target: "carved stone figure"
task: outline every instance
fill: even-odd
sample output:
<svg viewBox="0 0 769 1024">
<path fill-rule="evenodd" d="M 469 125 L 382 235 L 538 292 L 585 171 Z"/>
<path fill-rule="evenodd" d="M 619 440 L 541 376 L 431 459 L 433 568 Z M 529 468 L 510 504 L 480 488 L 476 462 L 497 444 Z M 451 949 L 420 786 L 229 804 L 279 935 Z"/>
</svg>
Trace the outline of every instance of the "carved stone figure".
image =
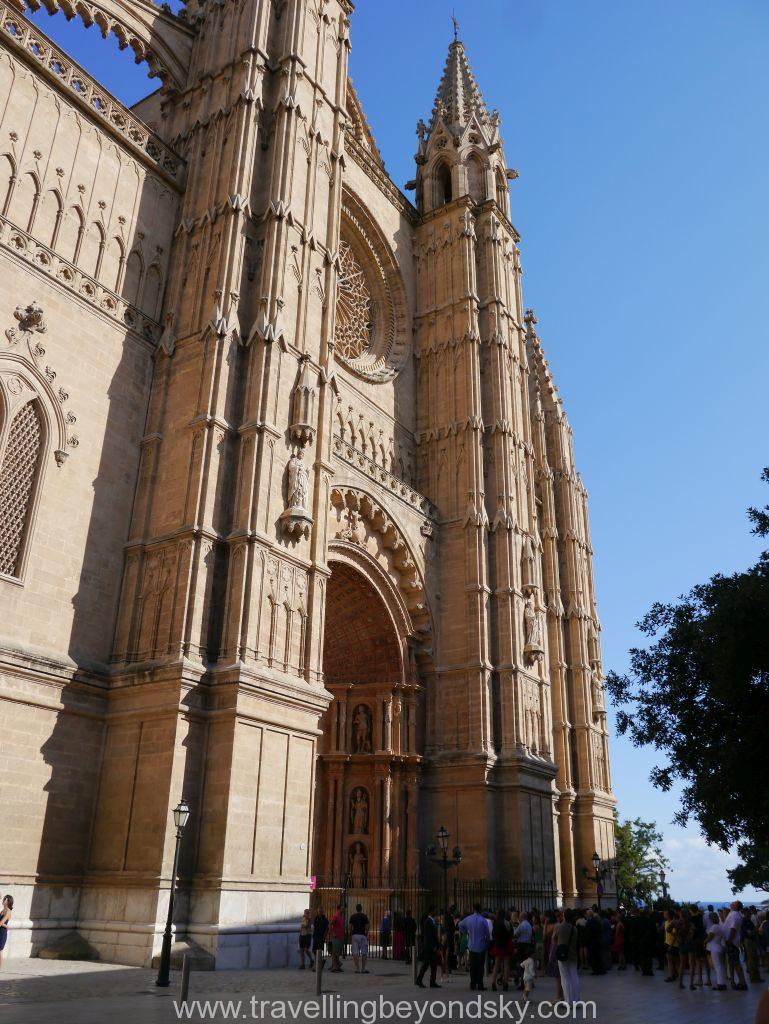
<svg viewBox="0 0 769 1024">
<path fill-rule="evenodd" d="M 368 831 L 368 824 L 369 804 L 366 790 L 362 787 L 357 787 L 351 795 L 350 802 L 350 830 L 351 834 L 366 834 Z"/>
<path fill-rule="evenodd" d="M 354 753 L 370 753 L 372 749 L 371 740 L 371 716 L 366 705 L 361 704 L 356 707 L 353 717 L 354 743 Z"/>
<path fill-rule="evenodd" d="M 532 652 L 538 652 L 542 650 L 542 631 L 540 619 L 535 606 L 534 600 L 531 594 L 527 598 L 524 608 L 524 631 L 526 648 Z"/>
<path fill-rule="evenodd" d="M 349 870 L 348 872 L 350 884 L 352 888 L 363 888 L 366 886 L 367 874 L 367 859 L 365 849 L 362 843 L 358 842 L 350 849 L 349 862 Z"/>
<path fill-rule="evenodd" d="M 300 449 L 291 456 L 288 467 L 288 503 L 289 509 L 306 510 L 306 506 L 309 480 L 306 466 L 304 462 L 302 449 Z"/>
<path fill-rule="evenodd" d="M 594 721 L 597 721 L 606 712 L 604 694 L 604 688 L 597 671 L 593 671 L 591 682 L 591 695 Z"/>
</svg>

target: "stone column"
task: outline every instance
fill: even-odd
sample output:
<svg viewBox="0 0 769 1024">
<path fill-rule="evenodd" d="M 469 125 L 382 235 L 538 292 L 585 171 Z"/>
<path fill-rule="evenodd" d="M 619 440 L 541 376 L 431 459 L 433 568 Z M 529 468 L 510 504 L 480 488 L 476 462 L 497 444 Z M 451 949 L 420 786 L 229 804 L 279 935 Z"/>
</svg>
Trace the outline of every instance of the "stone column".
<svg viewBox="0 0 769 1024">
<path fill-rule="evenodd" d="M 389 878 L 391 869 L 392 833 L 392 775 L 389 765 L 383 779 L 382 833 L 382 862 L 380 875 L 384 878 Z"/>
<path fill-rule="evenodd" d="M 388 752 L 392 752 L 393 748 L 392 721 L 393 721 L 393 697 L 390 695 L 385 697 L 383 702 L 384 716 L 384 725 L 383 748 Z"/>
<path fill-rule="evenodd" d="M 407 799 L 407 835 L 405 857 L 406 875 L 417 877 L 419 869 L 418 805 L 418 797 L 419 793 L 417 776 L 414 774 L 407 777 L 405 788 Z"/>
</svg>

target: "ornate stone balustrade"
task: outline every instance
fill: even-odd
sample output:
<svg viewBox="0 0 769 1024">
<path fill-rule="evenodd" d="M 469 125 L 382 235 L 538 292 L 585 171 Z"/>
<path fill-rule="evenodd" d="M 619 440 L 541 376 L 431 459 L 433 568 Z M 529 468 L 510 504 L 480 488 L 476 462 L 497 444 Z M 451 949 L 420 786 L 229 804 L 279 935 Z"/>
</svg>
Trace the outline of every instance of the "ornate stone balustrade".
<svg viewBox="0 0 769 1024">
<path fill-rule="evenodd" d="M 161 333 L 160 325 L 122 297 L 80 270 L 49 248 L 43 245 L 6 218 L 0 215 L 0 248 L 33 265 L 63 286 L 120 324 L 127 327 L 153 343 L 157 343 Z"/>
<path fill-rule="evenodd" d="M 366 455 L 342 439 L 338 434 L 334 434 L 334 452 L 343 460 L 366 475 L 386 490 L 415 510 L 432 519 L 437 519 L 437 509 L 425 497 L 385 469 L 377 464 Z"/>
<path fill-rule="evenodd" d="M 105 122 L 132 147 L 136 149 L 166 175 L 180 185 L 184 179 L 185 162 L 125 107 L 113 97 L 65 53 L 54 45 L 16 10 L 7 3 L 0 3 L 0 30 L 4 39 L 10 42 L 12 47 L 21 49 L 57 79 L 61 85 L 73 93 L 79 103 Z"/>
</svg>

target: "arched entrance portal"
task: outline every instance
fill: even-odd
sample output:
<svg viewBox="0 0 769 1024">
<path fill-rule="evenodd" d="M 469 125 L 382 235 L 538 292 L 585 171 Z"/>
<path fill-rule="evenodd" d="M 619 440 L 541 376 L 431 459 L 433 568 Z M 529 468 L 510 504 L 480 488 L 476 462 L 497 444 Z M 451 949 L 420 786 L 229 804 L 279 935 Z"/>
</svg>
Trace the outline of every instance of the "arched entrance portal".
<svg viewBox="0 0 769 1024">
<path fill-rule="evenodd" d="M 324 718 L 316 802 L 314 862 L 319 885 L 354 889 L 381 888 L 416 872 L 419 747 L 418 724 L 419 684 L 408 634 L 407 617 L 383 579 L 378 581 L 373 563 L 369 573 L 342 554 L 330 562 L 332 570 L 327 589 L 324 637 L 324 685 L 335 696 Z"/>
</svg>

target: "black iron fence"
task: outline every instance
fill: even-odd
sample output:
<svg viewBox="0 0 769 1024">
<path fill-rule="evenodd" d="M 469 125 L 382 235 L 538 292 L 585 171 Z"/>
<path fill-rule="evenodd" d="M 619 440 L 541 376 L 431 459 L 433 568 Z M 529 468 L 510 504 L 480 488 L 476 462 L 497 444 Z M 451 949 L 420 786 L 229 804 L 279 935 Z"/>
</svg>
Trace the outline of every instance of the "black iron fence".
<svg viewBox="0 0 769 1024">
<path fill-rule="evenodd" d="M 348 879 L 331 879 L 318 876 L 311 896 L 310 907 L 313 917 L 320 908 L 330 920 L 339 905 L 347 922 L 359 903 L 370 922 L 369 947 L 371 956 L 400 958 L 406 955 L 408 928 L 403 926 L 408 912 L 418 924 L 431 906 L 444 910 L 443 878 L 430 879 L 426 885 L 417 876 L 399 879 L 368 877 L 363 885 L 355 885 Z M 558 900 L 554 882 L 532 882 L 455 878 L 448 881 L 448 902 L 460 916 L 470 912 L 478 902 L 485 912 L 495 913 L 498 909 L 541 912 L 556 907 Z M 387 914 L 390 923 L 381 929 Z"/>
<path fill-rule="evenodd" d="M 475 880 L 455 878 L 448 886 L 452 902 L 460 912 L 471 911 L 475 904 L 480 904 L 484 911 L 495 912 L 500 909 L 524 911 L 536 910 L 539 914 L 548 909 L 554 909 L 558 904 L 557 890 L 553 882 L 533 882 L 479 879 Z"/>
</svg>

